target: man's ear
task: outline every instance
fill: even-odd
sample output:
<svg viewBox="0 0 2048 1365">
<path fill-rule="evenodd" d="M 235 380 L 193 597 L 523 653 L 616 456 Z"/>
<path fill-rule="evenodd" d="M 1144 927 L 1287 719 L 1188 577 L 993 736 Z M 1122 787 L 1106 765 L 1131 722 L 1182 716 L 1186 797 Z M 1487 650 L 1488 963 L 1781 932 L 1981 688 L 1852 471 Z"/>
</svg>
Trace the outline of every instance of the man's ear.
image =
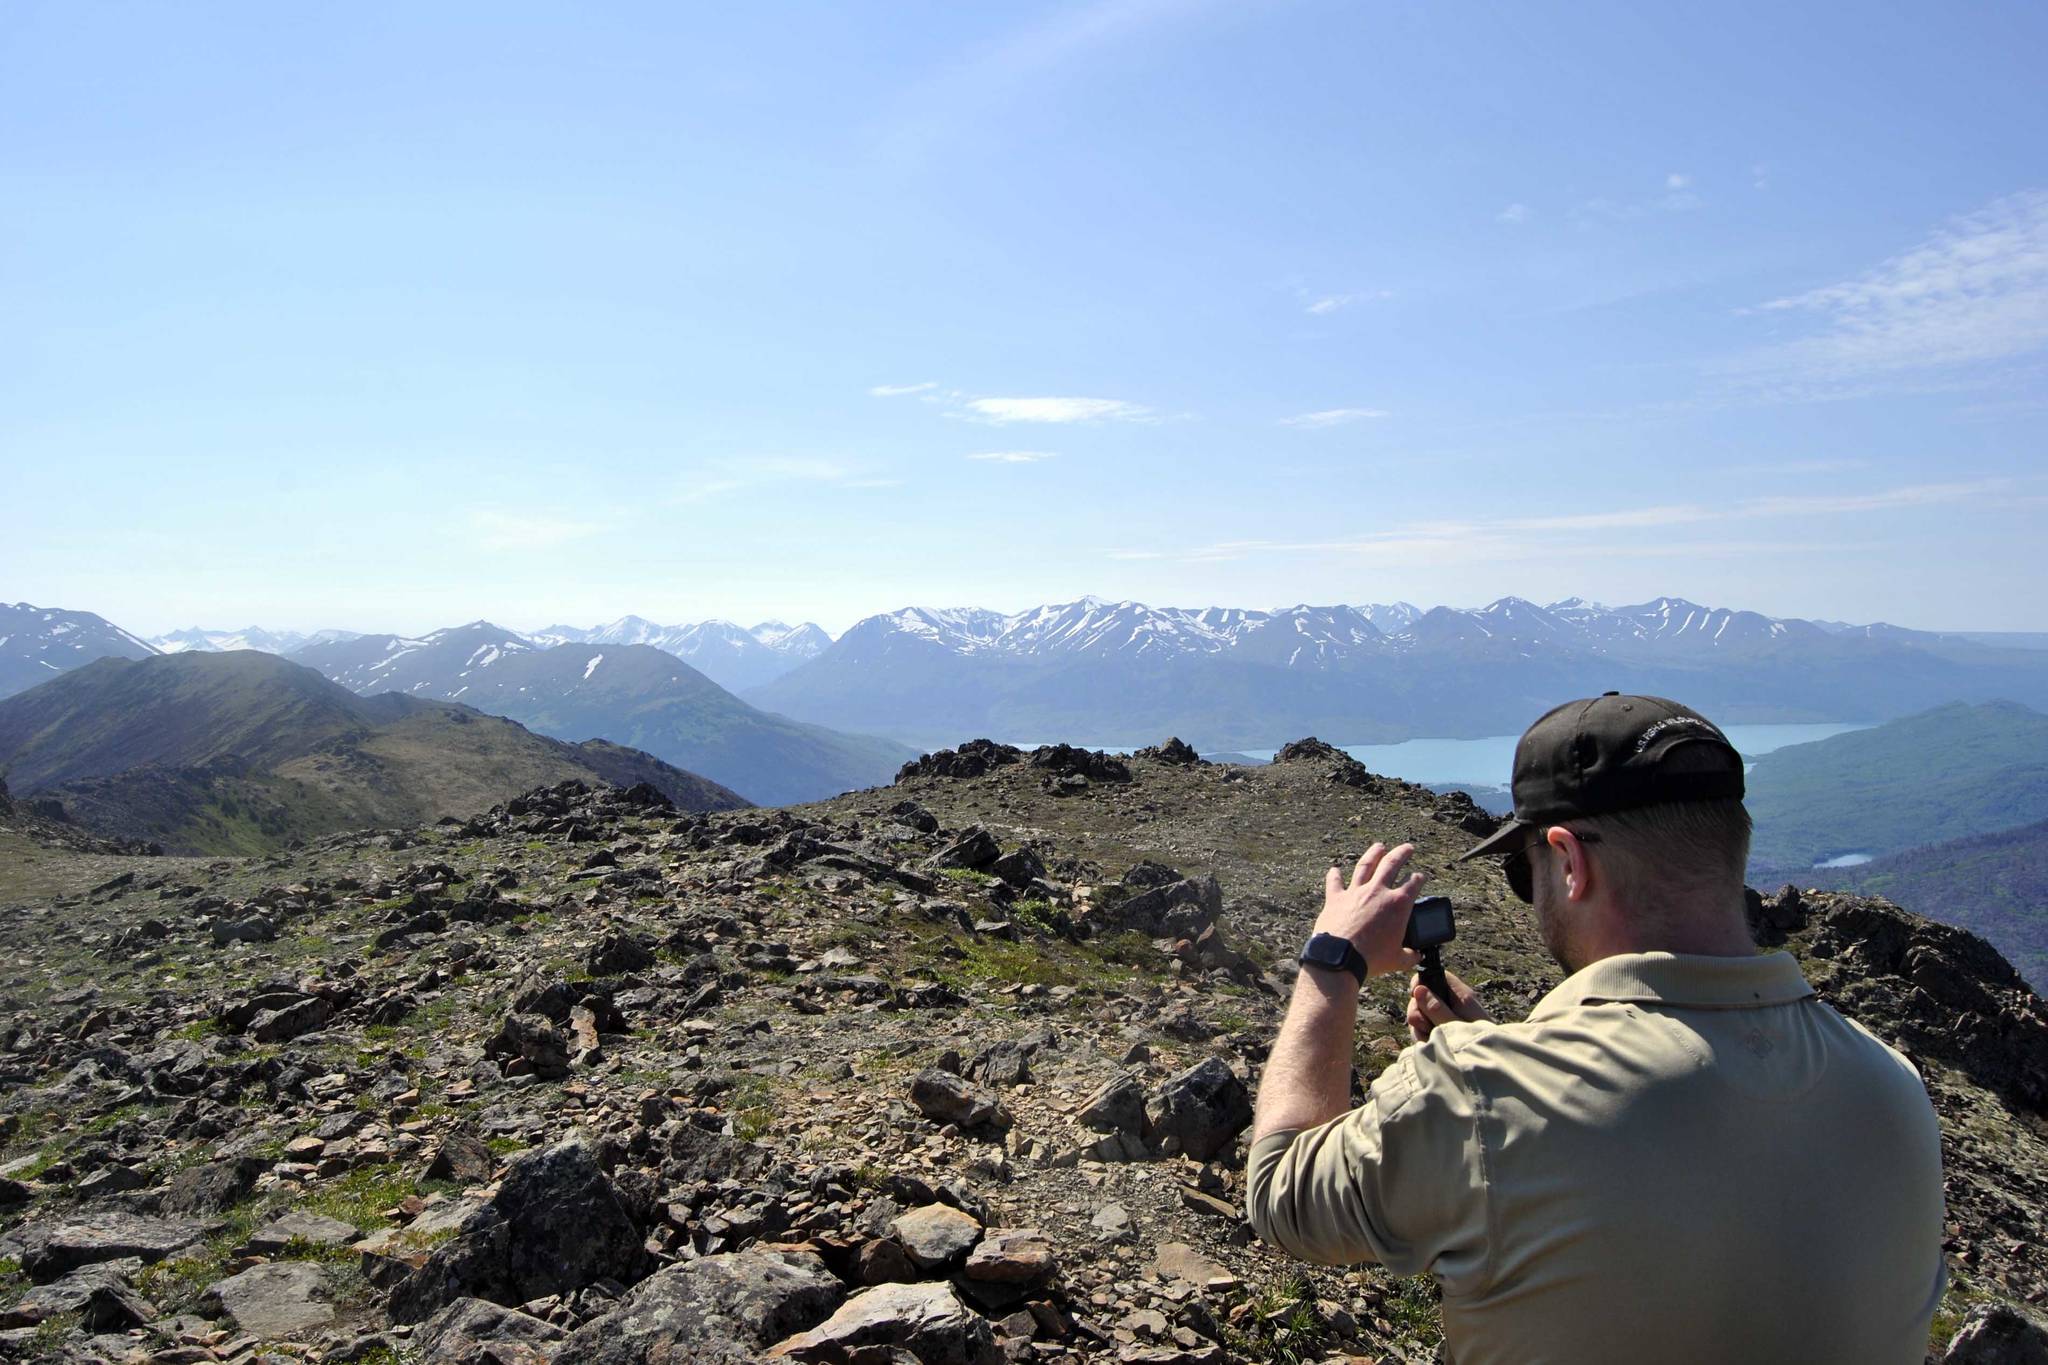
<svg viewBox="0 0 2048 1365">
<path fill-rule="evenodd" d="M 1545 840 L 1561 859 L 1567 898 L 1569 902 L 1583 901 L 1592 893 L 1593 867 L 1585 846 L 1570 829 L 1560 826 L 1553 826 L 1546 832 Z"/>
</svg>

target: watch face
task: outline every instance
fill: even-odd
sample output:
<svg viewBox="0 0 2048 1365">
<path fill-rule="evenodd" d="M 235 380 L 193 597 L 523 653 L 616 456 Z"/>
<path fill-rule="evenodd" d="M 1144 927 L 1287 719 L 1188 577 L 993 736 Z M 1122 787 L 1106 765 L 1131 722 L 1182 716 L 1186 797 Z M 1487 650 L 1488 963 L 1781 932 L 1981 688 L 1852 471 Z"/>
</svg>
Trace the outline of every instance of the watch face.
<svg viewBox="0 0 2048 1365">
<path fill-rule="evenodd" d="M 1344 941 L 1334 936 L 1319 934 L 1310 940 L 1303 954 L 1303 959 L 1314 964 L 1333 967 L 1341 967 L 1346 957 Z"/>
</svg>

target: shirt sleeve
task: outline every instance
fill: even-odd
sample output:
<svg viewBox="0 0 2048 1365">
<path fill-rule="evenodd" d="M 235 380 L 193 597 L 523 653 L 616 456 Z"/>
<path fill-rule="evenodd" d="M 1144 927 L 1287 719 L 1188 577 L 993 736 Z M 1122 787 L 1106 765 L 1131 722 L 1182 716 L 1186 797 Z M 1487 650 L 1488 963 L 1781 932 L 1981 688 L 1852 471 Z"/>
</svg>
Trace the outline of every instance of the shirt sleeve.
<svg viewBox="0 0 2048 1365">
<path fill-rule="evenodd" d="M 1429 1041 L 1409 1048 L 1374 1082 L 1362 1106 L 1313 1129 L 1271 1134 L 1254 1144 L 1247 1167 L 1248 1217 L 1262 1238 L 1299 1259 L 1322 1264 L 1377 1262 L 1398 1275 L 1416 1274 L 1433 1268 L 1452 1281 L 1476 1273 L 1485 1260 L 1487 1219 L 1487 1169 L 1475 1097 L 1455 1058 L 1446 1028 L 1437 1030 Z"/>
</svg>

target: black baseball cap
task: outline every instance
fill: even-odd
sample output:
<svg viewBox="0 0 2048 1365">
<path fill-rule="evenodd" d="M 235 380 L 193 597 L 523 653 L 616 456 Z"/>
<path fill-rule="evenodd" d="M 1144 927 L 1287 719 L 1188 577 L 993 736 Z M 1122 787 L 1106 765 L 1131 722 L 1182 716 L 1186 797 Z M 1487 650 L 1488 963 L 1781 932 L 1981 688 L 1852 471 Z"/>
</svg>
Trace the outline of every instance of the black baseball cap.
<svg viewBox="0 0 2048 1365">
<path fill-rule="evenodd" d="M 1564 703 L 1540 717 L 1517 744 L 1512 775 L 1513 817 L 1458 860 L 1514 851 L 1532 830 L 1586 817 L 1668 802 L 1739 798 L 1745 793 L 1742 757 L 1719 729 L 1690 708 L 1667 698 L 1607 692 L 1598 697 Z M 1687 755 L 1684 764 L 1671 762 L 1680 751 Z M 1700 762 L 1702 748 L 1715 751 Z"/>
</svg>

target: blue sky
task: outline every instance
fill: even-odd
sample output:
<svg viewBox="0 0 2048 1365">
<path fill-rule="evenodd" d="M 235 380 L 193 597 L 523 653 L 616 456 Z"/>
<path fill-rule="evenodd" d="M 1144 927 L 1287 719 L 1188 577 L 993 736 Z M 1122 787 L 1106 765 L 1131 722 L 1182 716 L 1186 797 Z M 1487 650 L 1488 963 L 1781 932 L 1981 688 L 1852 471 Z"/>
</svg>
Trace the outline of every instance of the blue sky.
<svg viewBox="0 0 2048 1365">
<path fill-rule="evenodd" d="M 910 603 L 1014 608 L 1089 593 L 1176 605 L 1689 596 L 1722 606 L 1947 628 L 2048 629 L 2043 541 L 2048 405 L 2048 11 L 2037 5 L 1559 6 L 1102 0 L 1072 4 L 135 6 L 64 2 L 0 6 L 0 475 L 8 492 L 0 597 L 94 610 L 142 632 L 189 624 L 415 630 L 485 616 L 516 627 L 617 617 L 851 620 Z"/>
</svg>

